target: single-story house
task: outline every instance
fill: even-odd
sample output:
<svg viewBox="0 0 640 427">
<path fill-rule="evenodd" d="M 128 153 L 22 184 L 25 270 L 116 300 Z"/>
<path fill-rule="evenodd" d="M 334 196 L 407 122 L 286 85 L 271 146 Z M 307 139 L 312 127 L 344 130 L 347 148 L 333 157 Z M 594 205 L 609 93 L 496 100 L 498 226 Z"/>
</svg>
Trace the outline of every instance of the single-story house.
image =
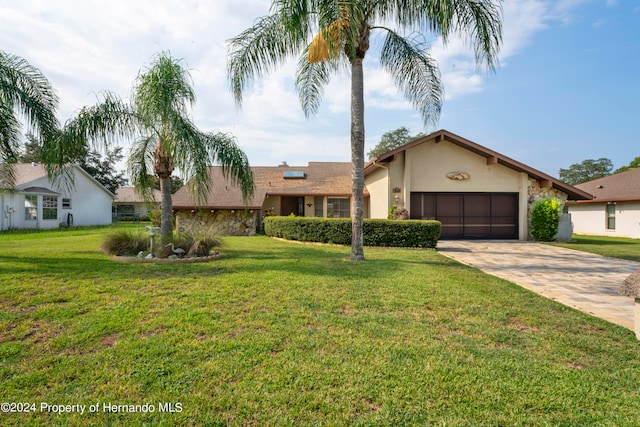
<svg viewBox="0 0 640 427">
<path fill-rule="evenodd" d="M 370 195 L 370 215 L 374 218 L 385 218 L 391 205 L 406 207 L 412 219 L 438 219 L 442 224 L 442 239 L 512 239 L 527 240 L 529 236 L 529 221 L 531 208 L 536 201 L 548 197 L 556 198 L 563 203 L 567 200 L 591 200 L 591 195 L 587 192 L 569 185 L 544 173 L 483 146 L 442 129 L 412 141 L 372 160 L 365 166 L 365 183 Z"/>
<path fill-rule="evenodd" d="M 593 200 L 582 200 L 566 204 L 571 216 L 574 232 L 578 234 L 590 235 L 640 238 L 640 169 L 633 169 L 576 185 L 580 189 L 593 195 Z"/>
<path fill-rule="evenodd" d="M 160 209 L 161 192 L 158 190 L 152 190 L 152 200 L 145 200 L 134 187 L 121 187 L 116 190 L 112 211 L 114 220 L 120 220 L 124 218 L 138 219 L 142 217 L 148 216 L 150 211 L 156 209 Z"/>
<path fill-rule="evenodd" d="M 442 238 L 520 239 L 525 241 L 529 235 L 528 221 L 532 205 L 541 198 L 552 197 L 562 200 L 591 200 L 590 194 L 494 151 L 445 130 L 441 130 L 412 141 L 396 149 L 372 159 L 365 166 L 364 217 L 386 219 L 392 206 L 407 208 L 412 219 L 438 219 L 443 223 Z M 198 204 L 185 187 L 174 195 L 173 204 L 179 224 L 217 225 L 223 234 L 253 234 L 260 226 L 261 218 L 270 215 L 298 215 L 322 217 L 351 217 L 351 162 L 333 163 L 312 162 L 305 167 L 253 167 L 256 189 L 255 195 L 245 206 L 238 190 L 224 180 L 219 167 L 212 167 L 213 190 L 203 203 Z"/>
<path fill-rule="evenodd" d="M 310 162 L 307 166 L 293 167 L 285 165 L 270 167 L 252 167 L 255 186 L 254 196 L 244 203 L 240 190 L 225 180 L 220 167 L 210 167 L 212 187 L 207 197 L 200 204 L 186 186 L 177 191 L 173 196 L 172 200 L 177 226 L 188 228 L 194 225 L 212 227 L 216 233 L 235 235 L 251 235 L 260 229 L 264 216 L 280 215 L 285 216 L 292 214 L 299 216 L 332 217 L 350 217 L 351 179 L 351 164 L 346 162 Z"/>
<path fill-rule="evenodd" d="M 12 187 L 6 179 L 0 181 L 0 204 L 2 211 L 0 218 L 0 230 L 19 228 L 48 229 L 71 225 L 80 226 L 103 225 L 112 224 L 111 206 L 114 195 L 79 166 L 75 165 L 71 166 L 73 177 L 73 184 L 53 183 L 48 177 L 46 169 L 42 164 L 33 163 L 12 164 L 15 179 Z"/>
</svg>

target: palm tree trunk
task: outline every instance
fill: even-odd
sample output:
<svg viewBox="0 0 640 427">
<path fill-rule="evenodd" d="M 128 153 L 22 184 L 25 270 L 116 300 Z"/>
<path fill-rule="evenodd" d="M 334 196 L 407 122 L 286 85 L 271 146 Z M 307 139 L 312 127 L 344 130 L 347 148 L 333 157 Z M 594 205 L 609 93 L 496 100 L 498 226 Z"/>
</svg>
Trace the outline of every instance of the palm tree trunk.
<svg viewBox="0 0 640 427">
<path fill-rule="evenodd" d="M 364 260 L 363 244 L 363 200 L 364 178 L 364 144 L 365 140 L 364 125 L 363 73 L 362 58 L 356 58 L 351 61 L 352 70 L 351 81 L 351 144 L 352 166 L 352 242 L 350 259 L 354 261 L 360 261 Z"/>
<path fill-rule="evenodd" d="M 170 242 L 171 242 L 173 234 L 172 205 L 172 189 L 171 176 L 166 177 L 160 177 L 160 188 L 162 200 L 161 201 L 161 241 L 164 246 Z"/>
</svg>

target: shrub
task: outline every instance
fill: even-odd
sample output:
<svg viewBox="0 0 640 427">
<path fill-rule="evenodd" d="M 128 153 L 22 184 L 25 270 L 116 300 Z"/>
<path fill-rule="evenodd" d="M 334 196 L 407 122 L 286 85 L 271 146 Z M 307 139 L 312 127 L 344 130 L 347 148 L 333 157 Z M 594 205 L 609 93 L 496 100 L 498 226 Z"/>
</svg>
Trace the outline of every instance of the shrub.
<svg viewBox="0 0 640 427">
<path fill-rule="evenodd" d="M 393 221 L 381 219 L 365 219 L 363 225 L 364 245 L 371 246 L 418 247 L 435 248 L 440 234 L 441 226 L 440 222 L 436 221 L 409 220 L 405 221 Z M 350 219 L 332 219 L 304 217 L 267 217 L 264 221 L 264 228 L 267 235 L 291 240 L 308 241 L 349 245 L 351 241 L 352 224 Z"/>
<path fill-rule="evenodd" d="M 560 209 L 560 203 L 558 200 L 551 198 L 546 198 L 535 203 L 532 209 L 531 218 L 530 232 L 536 241 L 552 241 L 558 232 Z"/>
<path fill-rule="evenodd" d="M 221 240 L 215 236 L 211 230 L 203 229 L 191 229 L 174 236 L 172 240 L 175 249 L 181 248 L 185 251 L 185 255 L 188 256 L 201 257 L 210 255 L 213 248 L 221 246 L 222 244 Z M 170 245 L 165 245 L 159 249 L 157 255 L 160 257 L 167 257 L 174 254 Z"/>
<path fill-rule="evenodd" d="M 148 234 L 141 231 L 136 231 L 125 230 L 113 232 L 107 235 L 106 238 L 101 247 L 104 252 L 111 255 L 122 256 L 134 256 L 143 251 L 148 251 L 150 242 Z"/>
</svg>

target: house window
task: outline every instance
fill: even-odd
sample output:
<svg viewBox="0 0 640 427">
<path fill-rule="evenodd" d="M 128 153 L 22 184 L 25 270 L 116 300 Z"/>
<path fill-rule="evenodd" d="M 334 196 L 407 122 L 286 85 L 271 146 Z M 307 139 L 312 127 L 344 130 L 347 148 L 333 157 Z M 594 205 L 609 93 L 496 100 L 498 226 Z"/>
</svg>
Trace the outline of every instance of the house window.
<svg viewBox="0 0 640 427">
<path fill-rule="evenodd" d="M 350 217 L 349 198 L 327 198 L 327 217 L 332 218 L 346 218 Z"/>
<path fill-rule="evenodd" d="M 607 225 L 606 225 L 608 230 L 615 230 L 615 212 L 616 204 L 614 203 L 608 203 L 606 209 L 606 217 Z"/>
<path fill-rule="evenodd" d="M 32 221 L 38 220 L 37 219 L 38 199 L 38 195 L 25 195 L 25 220 Z"/>
<path fill-rule="evenodd" d="M 324 217 L 324 197 L 317 197 L 317 195 L 314 199 L 315 211 L 314 216 L 317 217 Z"/>
<path fill-rule="evenodd" d="M 56 196 L 43 196 L 43 220 L 58 220 L 57 209 L 58 205 L 58 201 Z"/>
<path fill-rule="evenodd" d="M 69 198 L 63 198 L 62 201 L 62 208 L 65 209 L 70 209 L 72 208 L 71 199 Z"/>
</svg>

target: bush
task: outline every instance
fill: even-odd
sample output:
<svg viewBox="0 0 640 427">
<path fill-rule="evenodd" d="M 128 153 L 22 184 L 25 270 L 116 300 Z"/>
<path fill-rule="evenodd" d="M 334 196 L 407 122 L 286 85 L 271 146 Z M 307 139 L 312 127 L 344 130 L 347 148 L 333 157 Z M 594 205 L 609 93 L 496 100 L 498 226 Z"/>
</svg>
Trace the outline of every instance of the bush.
<svg viewBox="0 0 640 427">
<path fill-rule="evenodd" d="M 118 231 L 108 234 L 101 247 L 104 252 L 111 255 L 120 256 L 134 256 L 141 252 L 149 251 L 150 238 L 148 234 L 141 231 L 135 231 L 126 230 L 122 231 Z"/>
<path fill-rule="evenodd" d="M 557 199 L 549 198 L 537 201 L 532 208 L 530 231 L 535 240 L 548 242 L 553 240 L 558 232 L 560 209 L 560 203 Z"/>
<path fill-rule="evenodd" d="M 199 230 L 189 230 L 175 235 L 172 240 L 175 249 L 179 248 L 184 250 L 184 255 L 187 256 L 201 257 L 210 255 L 213 248 L 221 246 L 222 244 L 221 240 L 215 236 L 211 230 L 197 229 Z M 158 257 L 167 257 L 174 254 L 170 245 L 166 245 L 158 249 Z"/>
<path fill-rule="evenodd" d="M 373 246 L 414 247 L 435 248 L 440 234 L 441 226 L 440 222 L 436 221 L 409 220 L 405 221 L 393 221 L 381 219 L 365 219 L 363 224 L 364 246 Z M 305 217 L 266 217 L 264 221 L 264 227 L 266 235 L 293 240 L 350 245 L 352 226 L 350 219 L 332 219 Z"/>
</svg>

